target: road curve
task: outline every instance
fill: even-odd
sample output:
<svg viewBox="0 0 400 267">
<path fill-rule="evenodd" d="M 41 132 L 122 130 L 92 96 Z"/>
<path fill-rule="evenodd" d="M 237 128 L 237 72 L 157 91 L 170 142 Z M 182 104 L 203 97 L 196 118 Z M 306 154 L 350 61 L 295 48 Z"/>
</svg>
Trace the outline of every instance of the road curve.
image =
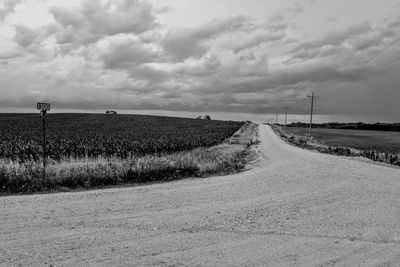
<svg viewBox="0 0 400 267">
<path fill-rule="evenodd" d="M 185 266 L 258 266 L 275 265 L 279 266 L 302 265 L 395 265 L 400 263 L 400 169 L 375 164 L 347 158 L 322 154 L 290 146 L 279 139 L 268 126 L 261 125 L 259 131 L 261 142 L 257 149 L 261 159 L 251 170 L 235 175 L 197 179 L 188 179 L 174 182 L 144 186 L 58 194 L 0 197 L 0 265 L 107 266 L 152 266 L 156 265 Z"/>
</svg>

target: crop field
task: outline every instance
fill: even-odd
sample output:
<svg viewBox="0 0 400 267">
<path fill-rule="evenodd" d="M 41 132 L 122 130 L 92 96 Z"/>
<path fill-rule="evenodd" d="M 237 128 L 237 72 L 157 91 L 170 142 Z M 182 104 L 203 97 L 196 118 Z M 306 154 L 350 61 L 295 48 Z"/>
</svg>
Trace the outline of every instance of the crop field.
<svg viewBox="0 0 400 267">
<path fill-rule="evenodd" d="M 240 122 L 234 122 L 150 116 L 134 115 L 76 114 L 49 114 L 46 119 L 46 153 L 49 158 L 59 160 L 64 158 L 103 157 L 114 157 L 125 159 L 130 157 L 190 150 L 199 147 L 208 147 L 220 143 L 240 128 L 244 124 Z M 0 114 L 0 158 L 5 158 L 22 162 L 30 160 L 36 161 L 42 157 L 42 120 L 38 114 Z"/>
<path fill-rule="evenodd" d="M 325 144 L 326 145 L 336 147 L 350 147 L 362 150 L 375 150 L 380 152 L 393 153 L 400 153 L 400 132 L 386 132 L 380 131 L 358 130 L 330 129 L 314 128 L 316 129 L 312 129 L 312 135 L 316 140 Z M 302 136 L 308 136 L 308 128 L 288 127 L 283 131 Z"/>
<path fill-rule="evenodd" d="M 67 114 L 50 114 L 46 119 L 46 169 L 43 168 L 42 140 L 43 136 L 42 120 L 38 114 L 0 114 L 0 194 L 28 193 L 97 188 L 125 184 L 135 184 L 205 176 L 212 174 L 224 174 L 237 172 L 244 168 L 244 163 L 248 154 L 248 149 L 256 132 L 257 126 L 250 123 L 137 115 Z M 238 138 L 246 142 L 232 142 Z"/>
</svg>

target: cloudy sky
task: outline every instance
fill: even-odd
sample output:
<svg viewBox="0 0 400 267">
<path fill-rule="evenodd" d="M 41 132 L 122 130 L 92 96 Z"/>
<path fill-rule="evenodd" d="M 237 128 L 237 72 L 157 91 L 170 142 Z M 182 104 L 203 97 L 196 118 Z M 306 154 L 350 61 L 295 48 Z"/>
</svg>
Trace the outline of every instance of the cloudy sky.
<svg viewBox="0 0 400 267">
<path fill-rule="evenodd" d="M 305 96 L 313 90 L 319 95 L 317 112 L 324 114 L 367 114 L 394 117 L 400 114 L 400 0 L 108 0 L 0 0 L 0 108 L 34 108 L 36 101 L 50 101 L 56 109 L 151 109 L 175 111 L 196 111 L 274 113 L 288 103 L 292 113 L 307 113 L 310 100 Z"/>
</svg>

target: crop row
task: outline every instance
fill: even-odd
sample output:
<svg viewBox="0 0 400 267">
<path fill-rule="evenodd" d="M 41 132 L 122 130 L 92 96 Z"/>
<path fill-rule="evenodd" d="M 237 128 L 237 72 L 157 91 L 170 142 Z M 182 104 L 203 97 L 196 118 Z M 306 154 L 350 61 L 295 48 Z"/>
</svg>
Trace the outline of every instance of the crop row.
<svg viewBox="0 0 400 267">
<path fill-rule="evenodd" d="M 150 154 L 158 154 L 188 150 L 199 147 L 208 147 L 220 143 L 240 128 L 243 123 L 239 122 L 233 122 L 149 116 L 131 115 L 70 114 L 50 114 L 46 119 L 46 155 L 55 160 L 66 158 L 99 157 L 98 156 L 125 158 Z M 35 114 L 0 114 L 0 157 L 19 161 L 36 160 L 40 159 L 43 153 L 42 144 L 42 122 L 39 116 Z"/>
</svg>

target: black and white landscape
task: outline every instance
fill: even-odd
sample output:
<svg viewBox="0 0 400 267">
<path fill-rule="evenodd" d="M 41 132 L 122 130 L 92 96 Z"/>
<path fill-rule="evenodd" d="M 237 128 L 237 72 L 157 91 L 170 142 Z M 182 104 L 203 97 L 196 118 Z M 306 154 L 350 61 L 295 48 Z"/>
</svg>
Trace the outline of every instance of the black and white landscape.
<svg viewBox="0 0 400 267">
<path fill-rule="evenodd" d="M 0 266 L 398 266 L 400 261 L 400 53 L 400 0 L 80 0 L 0 0 Z"/>
</svg>

